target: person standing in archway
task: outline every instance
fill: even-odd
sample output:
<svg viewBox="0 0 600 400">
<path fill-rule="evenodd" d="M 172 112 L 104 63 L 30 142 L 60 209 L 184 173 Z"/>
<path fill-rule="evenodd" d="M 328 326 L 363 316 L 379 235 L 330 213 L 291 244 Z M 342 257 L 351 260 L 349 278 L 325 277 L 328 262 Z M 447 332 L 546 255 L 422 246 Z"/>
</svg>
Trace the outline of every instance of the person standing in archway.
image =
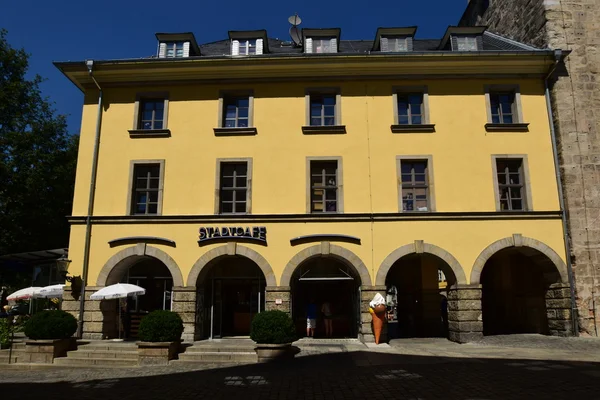
<svg viewBox="0 0 600 400">
<path fill-rule="evenodd" d="M 327 301 L 325 301 L 321 307 L 321 311 L 323 315 L 325 327 L 326 335 L 326 337 L 331 338 L 333 335 L 333 324 L 331 304 Z"/>
<path fill-rule="evenodd" d="M 307 322 L 306 333 L 306 337 L 314 337 L 315 330 L 316 326 L 317 310 L 317 306 L 312 298 L 307 306 L 306 313 Z"/>
</svg>

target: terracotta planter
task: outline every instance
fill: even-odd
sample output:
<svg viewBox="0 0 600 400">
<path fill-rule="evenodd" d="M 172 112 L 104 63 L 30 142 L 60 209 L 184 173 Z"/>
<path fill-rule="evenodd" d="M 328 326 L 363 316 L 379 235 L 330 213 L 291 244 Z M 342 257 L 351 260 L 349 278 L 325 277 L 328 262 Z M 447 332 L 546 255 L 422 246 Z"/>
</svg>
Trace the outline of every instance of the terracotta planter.
<svg viewBox="0 0 600 400">
<path fill-rule="evenodd" d="M 168 365 L 170 360 L 176 359 L 180 349 L 181 341 L 176 341 L 174 342 L 137 342 L 138 350 L 138 365 Z"/>
<path fill-rule="evenodd" d="M 257 354 L 259 363 L 263 363 L 276 361 L 293 359 L 298 352 L 299 352 L 297 348 L 291 346 L 291 342 L 286 344 L 258 344 L 255 350 Z"/>
<path fill-rule="evenodd" d="M 77 347 L 76 338 L 66 338 L 68 339 L 48 340 L 28 340 L 24 343 L 26 344 L 24 356 L 19 358 L 19 362 L 30 363 L 35 363 L 52 364 L 54 359 L 55 358 L 67 356 L 67 351 L 76 350 Z"/>
</svg>

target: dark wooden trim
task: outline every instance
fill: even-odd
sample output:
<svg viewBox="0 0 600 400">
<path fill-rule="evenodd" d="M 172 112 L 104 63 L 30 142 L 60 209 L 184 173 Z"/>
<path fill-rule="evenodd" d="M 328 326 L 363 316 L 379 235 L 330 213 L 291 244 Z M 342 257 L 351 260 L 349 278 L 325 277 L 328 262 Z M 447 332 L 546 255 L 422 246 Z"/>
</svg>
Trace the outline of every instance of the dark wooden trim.
<svg viewBox="0 0 600 400">
<path fill-rule="evenodd" d="M 170 129 L 156 129 L 152 130 L 136 129 L 128 130 L 130 138 L 149 138 L 170 137 L 171 133 Z"/>
<path fill-rule="evenodd" d="M 401 125 L 391 125 L 391 129 L 392 133 L 431 133 L 435 132 L 435 124 L 403 124 Z"/>
<path fill-rule="evenodd" d="M 346 125 L 330 125 L 328 126 L 302 126 L 302 130 L 304 134 L 346 134 Z"/>
<path fill-rule="evenodd" d="M 215 136 L 240 136 L 253 135 L 257 135 L 257 127 L 238 127 L 234 128 L 230 127 L 221 127 L 219 128 L 213 128 Z"/>
<path fill-rule="evenodd" d="M 357 237 L 347 235 L 339 234 L 315 234 L 311 235 L 306 235 L 297 237 L 290 240 L 290 245 L 294 246 L 307 243 L 327 241 L 332 242 L 344 242 L 357 244 L 361 245 L 361 239 Z"/>
<path fill-rule="evenodd" d="M 246 223 L 267 223 L 352 222 L 391 221 L 441 221 L 448 220 L 452 221 L 461 220 L 506 220 L 561 219 L 561 211 L 516 211 L 504 212 L 493 211 L 489 212 L 430 212 L 408 213 L 356 213 L 352 214 L 336 213 L 310 214 L 264 214 L 260 215 L 252 214 L 220 215 L 153 215 L 143 216 L 139 215 L 109 216 L 95 216 L 90 219 L 96 224 L 145 224 L 158 223 L 162 224 L 175 223 L 227 224 Z M 71 216 L 67 218 L 71 224 L 85 224 L 86 216 Z"/>
<path fill-rule="evenodd" d="M 529 131 L 528 127 L 530 123 L 517 123 L 505 124 L 491 123 L 487 123 L 485 126 L 486 131 L 491 132 L 527 132 Z"/>
<path fill-rule="evenodd" d="M 124 237 L 111 240 L 108 243 L 110 247 L 114 247 L 122 245 L 140 243 L 148 243 L 159 244 L 171 247 L 176 247 L 176 242 L 172 240 L 164 238 L 159 237 L 147 236 L 131 236 L 129 237 Z"/>
</svg>

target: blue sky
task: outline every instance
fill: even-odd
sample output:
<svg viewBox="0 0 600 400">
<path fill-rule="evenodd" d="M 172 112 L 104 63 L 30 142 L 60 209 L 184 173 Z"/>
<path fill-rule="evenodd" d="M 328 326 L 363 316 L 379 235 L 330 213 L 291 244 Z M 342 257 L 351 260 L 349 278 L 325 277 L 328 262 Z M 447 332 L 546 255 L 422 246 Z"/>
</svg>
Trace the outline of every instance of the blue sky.
<svg viewBox="0 0 600 400">
<path fill-rule="evenodd" d="M 65 0 L 51 1 L 5 1 L 0 12 L 0 26 L 9 30 L 8 41 L 14 47 L 23 48 L 31 54 L 30 73 L 39 74 L 46 79 L 42 86 L 43 93 L 53 101 L 58 112 L 67 115 L 70 133 L 77 134 L 80 129 L 82 94 L 52 65 L 52 61 L 82 60 L 87 58 L 106 59 L 144 57 L 154 55 L 156 51 L 155 32 L 193 32 L 200 43 L 226 39 L 228 30 L 267 29 L 269 36 L 287 39 L 289 26 L 287 18 L 297 12 L 303 21 L 301 27 L 341 27 L 343 39 L 372 39 L 378 26 L 418 26 L 417 38 L 440 38 L 448 26 L 457 23 L 467 4 L 467 0 L 391 1 L 378 6 L 376 2 L 328 0 L 307 0 L 291 3 L 272 0 L 250 1 L 231 0 L 227 1 L 183 1 L 179 0 L 157 1 L 107 0 L 100 2 Z"/>
</svg>

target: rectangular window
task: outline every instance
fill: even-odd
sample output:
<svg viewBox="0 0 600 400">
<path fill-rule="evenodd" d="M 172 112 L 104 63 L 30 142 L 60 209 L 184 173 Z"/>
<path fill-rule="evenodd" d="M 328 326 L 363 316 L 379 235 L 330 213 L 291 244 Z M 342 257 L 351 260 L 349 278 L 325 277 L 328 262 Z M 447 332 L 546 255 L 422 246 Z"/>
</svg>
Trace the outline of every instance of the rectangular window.
<svg viewBox="0 0 600 400">
<path fill-rule="evenodd" d="M 311 212 L 315 213 L 326 212 L 336 212 L 339 210 L 338 201 L 338 191 L 339 187 L 338 178 L 338 161 L 310 161 L 310 168 L 311 202 Z"/>
<path fill-rule="evenodd" d="M 253 40 L 239 40 L 239 55 L 252 55 L 256 54 L 256 39 L 251 39 Z"/>
<path fill-rule="evenodd" d="M 458 36 L 456 39 L 457 49 L 455 50 L 460 51 L 476 51 L 478 50 L 477 45 L 477 40 L 476 36 Z"/>
<path fill-rule="evenodd" d="M 382 46 L 382 51 L 397 52 L 408 51 L 408 38 L 404 36 L 390 36 L 383 38 L 387 42 L 387 46 Z"/>
<path fill-rule="evenodd" d="M 427 160 L 400 160 L 400 166 L 402 193 L 402 212 L 425 211 L 429 211 L 429 191 L 428 168 Z"/>
<path fill-rule="evenodd" d="M 331 126 L 336 125 L 336 94 L 310 94 L 310 126 Z"/>
<path fill-rule="evenodd" d="M 409 124 L 416 125 L 424 124 L 423 99 L 423 93 L 397 93 L 398 125 L 405 125 Z"/>
<path fill-rule="evenodd" d="M 242 97 L 225 97 L 223 100 L 223 127 L 229 128 L 244 127 L 249 127 L 249 116 L 250 100 L 248 96 L 244 96 Z"/>
<path fill-rule="evenodd" d="M 326 38 L 312 38 L 312 45 L 313 53 L 333 53 L 337 52 L 333 45 L 333 38 L 330 37 Z"/>
<path fill-rule="evenodd" d="M 167 43 L 166 44 L 166 57 L 170 58 L 183 57 L 184 53 L 184 42 L 169 42 Z"/>
<path fill-rule="evenodd" d="M 159 208 L 159 201 L 161 173 L 161 164 L 135 164 L 133 170 L 133 182 L 132 195 L 131 214 L 138 215 L 157 215 Z"/>
<path fill-rule="evenodd" d="M 165 99 L 141 99 L 139 107 L 140 107 L 138 124 L 137 128 L 143 130 L 164 129 L 164 123 Z"/>
<path fill-rule="evenodd" d="M 525 200 L 523 170 L 523 159 L 496 159 L 496 166 L 500 211 L 512 211 L 525 210 Z"/>
<path fill-rule="evenodd" d="M 220 168 L 220 193 L 219 197 L 220 203 L 219 212 L 223 214 L 240 213 L 247 213 L 248 177 L 248 162 L 222 162 Z"/>
<path fill-rule="evenodd" d="M 489 94 L 491 111 L 492 123 L 499 124 L 511 124 L 517 122 L 515 110 L 515 92 L 492 92 Z"/>
</svg>

